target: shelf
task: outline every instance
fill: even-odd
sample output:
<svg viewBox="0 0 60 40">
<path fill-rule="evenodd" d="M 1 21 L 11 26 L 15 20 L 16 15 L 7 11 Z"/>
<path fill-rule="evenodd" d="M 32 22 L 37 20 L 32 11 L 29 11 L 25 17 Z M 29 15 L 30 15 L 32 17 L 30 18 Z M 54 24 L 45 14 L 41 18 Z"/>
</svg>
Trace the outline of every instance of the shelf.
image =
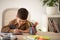
<svg viewBox="0 0 60 40">
<path fill-rule="evenodd" d="M 47 17 L 60 17 L 60 15 L 47 15 Z"/>
</svg>

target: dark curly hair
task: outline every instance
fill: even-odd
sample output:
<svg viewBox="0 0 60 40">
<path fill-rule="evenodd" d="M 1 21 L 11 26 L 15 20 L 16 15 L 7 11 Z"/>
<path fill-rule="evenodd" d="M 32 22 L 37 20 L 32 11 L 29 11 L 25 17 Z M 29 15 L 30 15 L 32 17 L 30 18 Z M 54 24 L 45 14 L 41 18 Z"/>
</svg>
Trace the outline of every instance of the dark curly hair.
<svg viewBox="0 0 60 40">
<path fill-rule="evenodd" d="M 21 19 L 26 20 L 28 16 L 28 12 L 27 9 L 23 8 L 22 8 L 18 9 L 18 11 L 17 16 Z"/>
</svg>

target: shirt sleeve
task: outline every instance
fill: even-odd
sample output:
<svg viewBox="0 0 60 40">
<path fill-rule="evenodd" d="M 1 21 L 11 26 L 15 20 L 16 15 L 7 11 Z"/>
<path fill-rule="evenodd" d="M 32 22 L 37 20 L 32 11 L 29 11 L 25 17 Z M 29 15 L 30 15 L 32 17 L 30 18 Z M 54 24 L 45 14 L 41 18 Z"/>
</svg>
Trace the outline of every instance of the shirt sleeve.
<svg viewBox="0 0 60 40">
<path fill-rule="evenodd" d="M 3 26 L 1 32 L 6 33 L 8 33 L 10 29 L 8 24 L 7 26 Z"/>
<path fill-rule="evenodd" d="M 9 25 L 3 27 L 2 28 L 1 32 L 4 33 L 13 33 L 14 29 L 11 29 Z"/>
</svg>

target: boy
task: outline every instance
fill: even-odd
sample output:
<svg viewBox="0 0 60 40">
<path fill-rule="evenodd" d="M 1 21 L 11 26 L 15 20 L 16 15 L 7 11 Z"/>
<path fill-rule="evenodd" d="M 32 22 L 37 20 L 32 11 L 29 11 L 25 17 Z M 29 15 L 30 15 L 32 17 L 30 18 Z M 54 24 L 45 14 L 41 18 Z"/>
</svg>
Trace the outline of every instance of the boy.
<svg viewBox="0 0 60 40">
<path fill-rule="evenodd" d="M 2 28 L 1 32 L 7 33 L 11 33 L 18 34 L 22 32 L 23 33 L 29 33 L 29 27 L 33 26 L 32 25 L 32 23 L 27 20 L 28 15 L 29 11 L 28 13 L 27 9 L 23 8 L 20 8 L 17 13 L 16 19 L 13 20 L 7 25 Z"/>
</svg>

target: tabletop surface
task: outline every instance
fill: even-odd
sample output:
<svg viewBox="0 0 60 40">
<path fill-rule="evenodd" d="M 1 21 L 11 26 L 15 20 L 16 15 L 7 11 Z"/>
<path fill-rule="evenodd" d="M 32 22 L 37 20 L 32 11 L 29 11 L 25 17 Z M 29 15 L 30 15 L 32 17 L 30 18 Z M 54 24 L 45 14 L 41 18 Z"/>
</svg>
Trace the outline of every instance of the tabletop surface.
<svg viewBox="0 0 60 40">
<path fill-rule="evenodd" d="M 60 33 L 48 32 L 37 32 L 36 36 L 37 35 L 42 36 L 46 36 L 50 37 L 51 40 L 60 40 Z M 23 35 L 15 35 L 17 38 L 17 40 L 24 40 L 25 37 L 26 39 L 26 37 L 31 35 L 27 33 L 23 33 Z M 12 36 L 12 38 L 13 38 L 13 37 Z"/>
<path fill-rule="evenodd" d="M 50 37 L 51 40 L 60 40 L 60 33 L 48 32 L 39 32 L 36 34 L 42 36 L 46 36 Z M 24 40 L 24 36 L 25 37 L 29 36 L 28 32 L 27 34 L 21 35 L 17 35 L 15 36 L 19 39 L 17 40 Z"/>
</svg>

